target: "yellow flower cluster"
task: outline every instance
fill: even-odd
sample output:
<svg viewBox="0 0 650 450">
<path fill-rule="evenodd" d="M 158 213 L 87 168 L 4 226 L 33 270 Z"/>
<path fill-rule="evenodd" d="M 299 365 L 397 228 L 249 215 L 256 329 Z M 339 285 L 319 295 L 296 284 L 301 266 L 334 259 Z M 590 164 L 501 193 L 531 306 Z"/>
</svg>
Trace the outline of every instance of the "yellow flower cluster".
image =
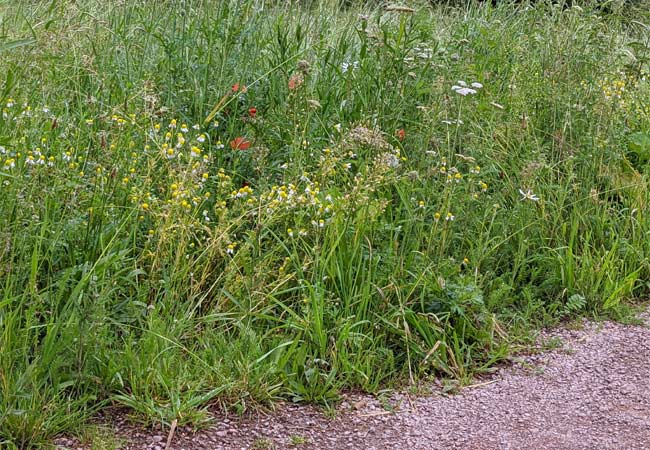
<svg viewBox="0 0 650 450">
<path fill-rule="evenodd" d="M 622 79 L 608 80 L 606 79 L 601 82 L 600 86 L 604 96 L 608 100 L 615 99 L 621 99 L 625 91 L 626 81 Z"/>
</svg>

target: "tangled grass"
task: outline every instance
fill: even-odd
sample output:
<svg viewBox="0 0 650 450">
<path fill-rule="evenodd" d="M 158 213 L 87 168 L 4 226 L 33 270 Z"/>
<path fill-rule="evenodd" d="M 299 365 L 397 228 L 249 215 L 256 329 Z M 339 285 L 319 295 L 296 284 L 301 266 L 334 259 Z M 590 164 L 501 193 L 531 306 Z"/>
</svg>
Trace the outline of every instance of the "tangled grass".
<svg viewBox="0 0 650 450">
<path fill-rule="evenodd" d="M 144 423 L 203 425 L 209 404 L 240 411 L 284 398 L 330 404 L 346 388 L 373 392 L 401 381 L 440 376 L 466 381 L 501 359 L 535 327 L 580 314 L 625 314 L 630 302 L 648 292 L 650 116 L 648 9 L 601 11 L 586 6 L 564 9 L 545 4 L 488 6 L 388 8 L 250 1 L 26 1 L 1 2 L 0 128 L 0 445 L 10 448 L 37 448 L 59 433 L 73 431 L 97 410 L 115 404 L 126 406 Z"/>
</svg>

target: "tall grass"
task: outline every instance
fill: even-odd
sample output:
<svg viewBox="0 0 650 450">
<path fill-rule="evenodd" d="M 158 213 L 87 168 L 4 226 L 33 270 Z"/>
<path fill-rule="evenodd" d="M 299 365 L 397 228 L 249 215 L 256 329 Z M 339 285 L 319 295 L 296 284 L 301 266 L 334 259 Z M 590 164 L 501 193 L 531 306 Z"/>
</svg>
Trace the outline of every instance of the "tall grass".
<svg viewBox="0 0 650 450">
<path fill-rule="evenodd" d="M 531 328 L 580 314 L 623 314 L 629 302 L 648 292 L 650 227 L 647 217 L 650 146 L 650 82 L 646 80 L 650 52 L 647 9 L 562 8 L 550 5 L 472 5 L 462 9 L 416 3 L 412 12 L 333 2 L 294 3 L 259 1 L 24 1 L 0 2 L 0 105 L 0 236 L 0 446 L 20 449 L 46 444 L 55 434 L 74 431 L 98 410 L 114 404 L 126 406 L 144 423 L 204 425 L 210 404 L 238 411 L 284 399 L 331 404 L 345 388 L 372 392 L 405 380 L 415 382 L 433 374 L 465 381 L 507 355 L 510 344 L 523 340 Z"/>
</svg>

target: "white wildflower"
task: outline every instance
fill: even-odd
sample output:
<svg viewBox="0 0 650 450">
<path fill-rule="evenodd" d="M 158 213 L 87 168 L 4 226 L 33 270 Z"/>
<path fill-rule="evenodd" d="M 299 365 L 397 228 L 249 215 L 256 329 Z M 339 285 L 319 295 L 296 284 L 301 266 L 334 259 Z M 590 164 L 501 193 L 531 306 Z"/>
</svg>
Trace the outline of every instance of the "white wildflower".
<svg viewBox="0 0 650 450">
<path fill-rule="evenodd" d="M 538 201 L 540 197 L 536 196 L 529 188 L 525 193 L 522 189 L 519 189 L 519 193 L 523 196 L 521 200 L 527 200 Z"/>
<path fill-rule="evenodd" d="M 341 70 L 344 74 L 345 73 L 349 70 L 355 70 L 359 68 L 359 62 L 357 61 L 353 61 L 352 63 L 344 62 L 341 65 Z"/>
<path fill-rule="evenodd" d="M 452 90 L 457 93 L 463 96 L 472 95 L 477 93 L 478 92 L 474 89 L 466 87 L 452 86 Z"/>
</svg>

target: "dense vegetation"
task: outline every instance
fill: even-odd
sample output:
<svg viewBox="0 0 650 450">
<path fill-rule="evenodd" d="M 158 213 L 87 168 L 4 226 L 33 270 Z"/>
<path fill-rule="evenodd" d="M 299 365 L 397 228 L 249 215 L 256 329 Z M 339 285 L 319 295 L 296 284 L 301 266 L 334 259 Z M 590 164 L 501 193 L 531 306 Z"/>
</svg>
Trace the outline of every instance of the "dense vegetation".
<svg viewBox="0 0 650 450">
<path fill-rule="evenodd" d="M 502 358 L 535 327 L 583 313 L 623 315 L 631 300 L 647 294 L 649 274 L 650 80 L 646 79 L 650 42 L 648 8 L 563 8 L 545 3 L 454 8 L 416 2 L 411 9 L 231 0 L 43 1 L 0 1 L 0 376 L 0 448 L 22 448 L 42 445 L 58 433 L 73 431 L 101 407 L 123 404 L 144 422 L 202 424 L 209 404 L 241 411 L 282 398 L 329 404 L 344 388 L 375 392 L 398 381 L 416 381 L 431 375 L 464 381 Z"/>
</svg>

